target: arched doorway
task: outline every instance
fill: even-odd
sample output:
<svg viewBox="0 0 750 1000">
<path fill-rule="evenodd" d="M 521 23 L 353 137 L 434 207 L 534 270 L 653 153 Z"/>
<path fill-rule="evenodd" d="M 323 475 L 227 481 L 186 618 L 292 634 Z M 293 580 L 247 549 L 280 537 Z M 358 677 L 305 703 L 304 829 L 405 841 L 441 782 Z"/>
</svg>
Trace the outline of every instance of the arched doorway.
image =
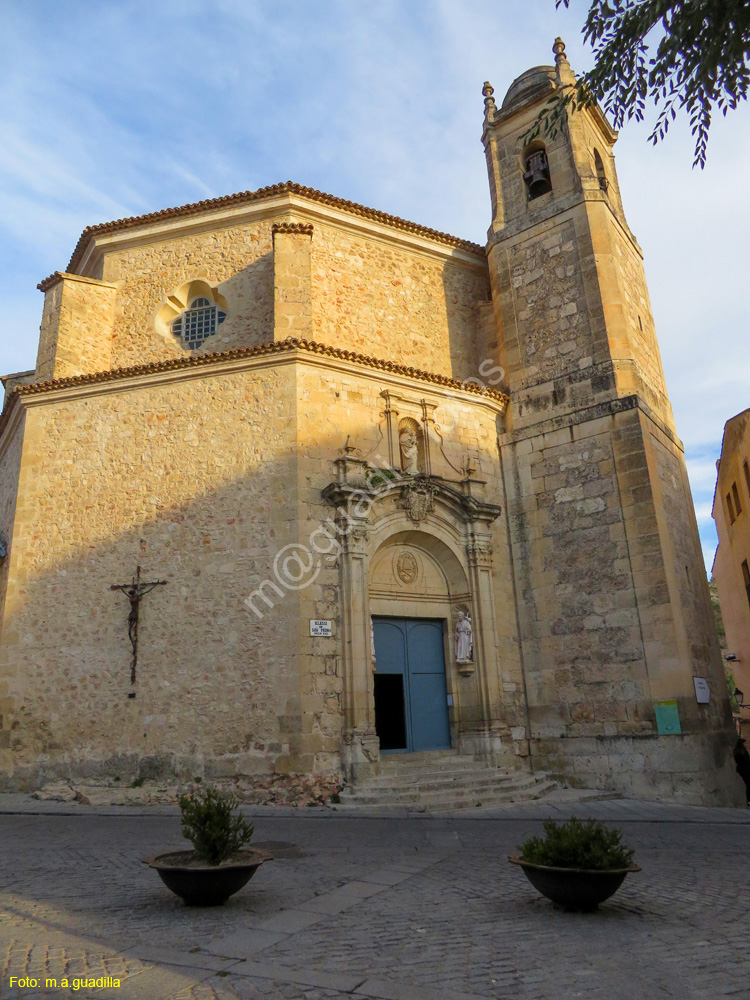
<svg viewBox="0 0 750 1000">
<path fill-rule="evenodd" d="M 474 496 L 469 483 L 457 485 L 428 475 L 389 477 L 371 471 L 366 460 L 347 453 L 334 462 L 337 478 L 323 492 L 324 499 L 336 508 L 336 527 L 341 539 L 339 565 L 344 723 L 341 754 L 342 766 L 348 780 L 357 781 L 379 771 L 380 739 L 376 730 L 375 679 L 379 671 L 374 639 L 375 622 L 386 619 L 428 623 L 434 629 L 415 634 L 415 649 L 424 644 L 421 639 L 442 633 L 446 703 L 451 743 L 461 753 L 492 755 L 502 751 L 503 730 L 492 561 L 492 524 L 501 512 L 498 505 Z M 460 649 L 455 639 L 460 630 Z"/>
<path fill-rule="evenodd" d="M 439 539 L 421 531 L 401 531 L 388 538 L 375 553 L 371 562 L 368 585 L 374 642 L 373 687 L 375 726 L 382 754 L 447 749 L 452 746 L 451 729 L 454 679 L 451 675 L 453 620 L 459 608 L 465 612 L 470 599 L 468 579 L 456 555 Z"/>
</svg>

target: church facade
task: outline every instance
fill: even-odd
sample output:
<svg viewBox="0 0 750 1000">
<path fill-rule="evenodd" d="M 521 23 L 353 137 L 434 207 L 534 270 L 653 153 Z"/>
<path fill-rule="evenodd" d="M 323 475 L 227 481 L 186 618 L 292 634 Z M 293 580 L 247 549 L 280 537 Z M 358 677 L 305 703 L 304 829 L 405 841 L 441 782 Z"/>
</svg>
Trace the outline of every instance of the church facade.
<svg viewBox="0 0 750 1000">
<path fill-rule="evenodd" d="M 515 80 L 500 107 L 485 84 L 484 143 L 490 182 L 491 226 L 484 247 L 290 183 L 85 229 L 67 268 L 40 283 L 45 299 L 35 371 L 8 378 L 0 434 L 0 598 L 0 785 L 25 790 L 59 779 L 241 779 L 245 784 L 362 781 L 378 773 L 384 755 L 453 748 L 498 767 L 544 771 L 574 785 L 700 804 L 735 801 L 729 710 L 685 466 L 668 401 L 639 248 L 625 220 L 612 153 L 616 135 L 596 107 L 573 114 L 563 134 L 524 146 L 522 139 L 552 92 L 574 82 L 560 42 L 554 67 L 537 67 Z M 710 687 L 710 701 L 697 700 L 696 676 Z"/>
</svg>

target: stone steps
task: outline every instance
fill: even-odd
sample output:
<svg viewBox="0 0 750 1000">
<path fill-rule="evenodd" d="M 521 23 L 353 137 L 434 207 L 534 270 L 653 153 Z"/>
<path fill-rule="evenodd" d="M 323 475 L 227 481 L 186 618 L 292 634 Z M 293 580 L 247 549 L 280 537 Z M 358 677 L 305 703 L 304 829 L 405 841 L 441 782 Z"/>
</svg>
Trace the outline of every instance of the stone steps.
<svg viewBox="0 0 750 1000">
<path fill-rule="evenodd" d="M 425 762 L 419 765 L 410 764 L 406 763 L 401 767 L 390 764 L 381 770 L 381 777 L 404 778 L 412 775 L 419 777 L 425 772 L 438 773 L 470 773 L 483 772 L 487 770 L 487 766 L 474 760 L 473 758 L 463 759 L 455 759 L 451 761 L 439 762 Z"/>
<path fill-rule="evenodd" d="M 419 811 L 460 809 L 536 800 L 558 789 L 558 785 L 539 773 L 494 768 L 471 757 L 461 756 L 455 751 L 435 751 L 415 754 L 397 754 L 381 757 L 381 773 L 362 784 L 347 787 L 341 792 L 339 809 L 364 809 L 391 808 Z"/>
<path fill-rule="evenodd" d="M 390 777 L 377 777 L 367 782 L 367 789 L 372 792 L 393 793 L 418 791 L 423 792 L 455 789 L 468 787 L 475 788 L 487 788 L 501 787 L 505 789 L 532 787 L 539 782 L 536 776 L 525 772 L 505 771 L 485 768 L 480 771 L 446 772 L 426 772 L 418 777 L 411 777 L 407 780 L 401 780 Z"/>
<path fill-rule="evenodd" d="M 508 803 L 534 801 L 559 788 L 555 782 L 548 781 L 539 783 L 532 788 L 524 791 L 514 788 L 457 789 L 450 792 L 424 792 L 418 791 L 391 796 L 364 793 L 348 797 L 341 796 L 341 805 L 345 807 L 363 807 L 402 808 L 446 810 L 475 807 L 486 807 Z"/>
</svg>

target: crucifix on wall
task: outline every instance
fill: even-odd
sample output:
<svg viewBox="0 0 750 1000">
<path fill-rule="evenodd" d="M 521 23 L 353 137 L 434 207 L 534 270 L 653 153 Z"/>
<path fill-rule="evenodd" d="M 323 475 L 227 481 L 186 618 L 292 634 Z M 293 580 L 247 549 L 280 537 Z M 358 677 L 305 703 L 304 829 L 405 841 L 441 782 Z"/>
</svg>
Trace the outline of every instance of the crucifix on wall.
<svg viewBox="0 0 750 1000">
<path fill-rule="evenodd" d="M 130 602 L 130 611 L 128 617 L 128 635 L 132 648 L 131 675 L 131 684 L 135 684 L 138 649 L 138 627 L 140 602 L 145 595 L 149 593 L 157 586 L 166 585 L 167 581 L 159 580 L 146 583 L 142 583 L 140 578 L 141 568 L 138 564 L 136 574 L 131 583 L 124 585 L 111 585 L 110 589 L 122 591 L 128 598 Z M 135 697 L 131 692 L 130 697 Z"/>
</svg>

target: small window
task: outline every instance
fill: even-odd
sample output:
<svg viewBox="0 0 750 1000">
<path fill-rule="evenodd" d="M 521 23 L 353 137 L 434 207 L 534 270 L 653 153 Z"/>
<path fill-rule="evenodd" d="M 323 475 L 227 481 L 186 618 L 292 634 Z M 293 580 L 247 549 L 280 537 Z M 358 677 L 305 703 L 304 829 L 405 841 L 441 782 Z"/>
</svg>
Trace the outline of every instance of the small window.
<svg viewBox="0 0 750 1000">
<path fill-rule="evenodd" d="M 206 297 L 200 297 L 193 300 L 188 308 L 172 323 L 172 332 L 188 347 L 192 350 L 199 348 L 205 340 L 216 332 L 217 328 L 226 318 L 226 312 L 221 310 Z"/>
<path fill-rule="evenodd" d="M 733 524 L 735 520 L 735 516 L 733 508 L 732 501 L 731 493 L 726 493 L 726 503 L 729 515 L 730 520 L 730 524 Z"/>
<path fill-rule="evenodd" d="M 744 460 L 743 465 L 743 469 L 746 482 L 746 486 L 748 491 L 748 495 L 750 496 L 750 469 L 748 466 L 748 462 Z"/>
<path fill-rule="evenodd" d="M 735 516 L 739 516 L 742 510 L 740 501 L 739 494 L 736 482 L 733 482 L 732 487 L 732 495 L 734 503 Z"/>
<path fill-rule="evenodd" d="M 602 159 L 597 149 L 594 149 L 594 160 L 596 173 L 600 188 L 605 191 L 607 191 L 609 184 L 606 175 Z"/>
<path fill-rule="evenodd" d="M 525 151 L 522 158 L 523 168 L 523 177 L 527 192 L 527 200 L 532 200 L 552 190 L 549 166 L 545 147 L 539 140 L 535 140 Z"/>
<path fill-rule="evenodd" d="M 750 604 L 750 568 L 748 567 L 748 563 L 745 559 L 742 564 L 742 568 L 743 576 L 747 598 Z"/>
</svg>

